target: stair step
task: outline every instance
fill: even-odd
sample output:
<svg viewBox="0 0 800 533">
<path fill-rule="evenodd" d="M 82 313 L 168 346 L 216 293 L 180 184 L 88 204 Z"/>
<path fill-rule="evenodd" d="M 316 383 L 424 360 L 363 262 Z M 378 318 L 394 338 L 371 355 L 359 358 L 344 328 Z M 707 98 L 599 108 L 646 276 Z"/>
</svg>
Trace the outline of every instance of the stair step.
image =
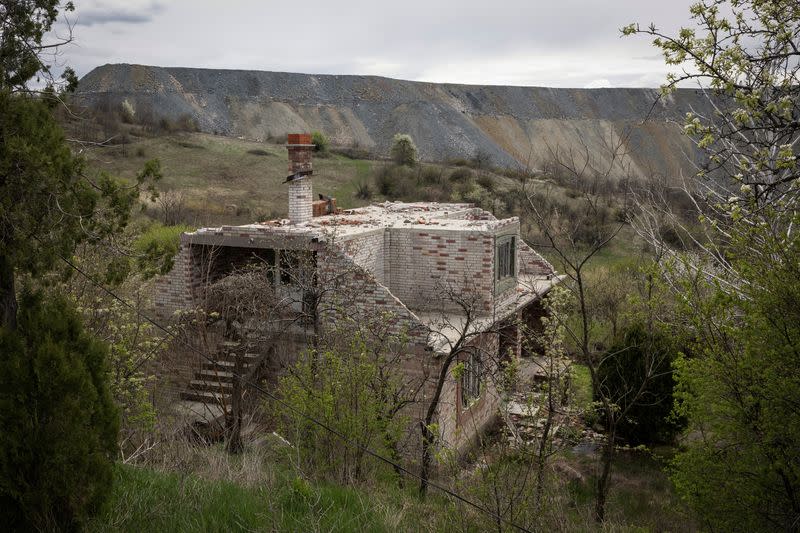
<svg viewBox="0 0 800 533">
<path fill-rule="evenodd" d="M 215 371 L 230 371 L 234 369 L 236 363 L 229 361 L 216 361 L 214 362 L 203 363 L 201 366 L 202 370 Z"/>
<path fill-rule="evenodd" d="M 195 379 L 190 382 L 190 389 L 195 390 L 221 392 L 227 394 L 232 390 L 233 384 L 232 382 L 201 380 Z"/>
<path fill-rule="evenodd" d="M 190 389 L 185 391 L 181 392 L 180 396 L 182 400 L 187 400 L 205 403 L 211 406 L 217 405 L 218 406 L 224 405 L 226 406 L 230 405 L 230 395 L 218 392 L 208 391 Z"/>
<path fill-rule="evenodd" d="M 223 341 L 219 343 L 220 346 L 228 348 L 233 348 L 240 347 L 241 343 L 237 341 Z"/>
<path fill-rule="evenodd" d="M 195 374 L 195 378 L 200 380 L 211 381 L 232 382 L 234 376 L 233 372 L 229 371 L 214 369 L 202 369 Z"/>
</svg>

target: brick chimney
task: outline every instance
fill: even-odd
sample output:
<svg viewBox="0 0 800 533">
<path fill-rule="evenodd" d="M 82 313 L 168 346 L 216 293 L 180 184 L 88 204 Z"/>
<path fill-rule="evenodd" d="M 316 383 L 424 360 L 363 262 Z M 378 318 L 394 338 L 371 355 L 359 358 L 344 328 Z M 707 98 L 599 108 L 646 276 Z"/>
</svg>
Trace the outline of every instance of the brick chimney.
<svg viewBox="0 0 800 533">
<path fill-rule="evenodd" d="M 313 203 L 311 175 L 313 171 L 311 159 L 311 154 L 314 147 L 312 143 L 310 134 L 289 134 L 287 140 L 288 158 L 289 162 L 288 169 L 290 174 L 286 180 L 289 184 L 289 219 L 292 224 L 299 224 L 311 220 L 313 216 Z"/>
</svg>

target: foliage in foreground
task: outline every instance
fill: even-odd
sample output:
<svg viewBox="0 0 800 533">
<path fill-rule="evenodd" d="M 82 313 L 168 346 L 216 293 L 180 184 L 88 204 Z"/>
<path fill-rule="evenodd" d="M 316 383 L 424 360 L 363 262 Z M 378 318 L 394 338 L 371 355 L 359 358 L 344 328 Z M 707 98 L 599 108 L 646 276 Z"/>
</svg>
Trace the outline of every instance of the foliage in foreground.
<svg viewBox="0 0 800 533">
<path fill-rule="evenodd" d="M 701 335 L 697 358 L 680 360 L 678 368 L 679 412 L 690 420 L 691 437 L 686 450 L 675 459 L 673 477 L 676 487 L 711 524 L 727 531 L 761 531 L 796 528 L 800 509 L 796 493 L 800 488 L 800 418 L 800 374 L 796 371 L 800 364 L 800 310 L 796 304 L 800 299 L 800 254 L 795 246 L 783 264 L 766 264 L 749 257 L 736 264 L 748 284 L 741 293 L 733 294 L 703 280 L 685 286 L 689 301 L 702 304 L 687 311 Z"/>
<path fill-rule="evenodd" d="M 405 418 L 397 416 L 398 406 L 390 401 L 397 396 L 401 386 L 399 379 L 386 372 L 385 354 L 371 353 L 364 342 L 356 337 L 348 346 L 306 353 L 281 380 L 277 392 L 283 403 L 274 405 L 279 416 L 279 430 L 294 444 L 298 459 L 305 469 L 313 470 L 321 476 L 347 483 L 362 481 L 374 472 L 374 462 L 363 450 L 344 443 L 340 437 L 307 419 L 311 416 L 354 443 L 398 460 L 397 443 L 405 426 Z"/>
<path fill-rule="evenodd" d="M 654 43 L 679 73 L 670 76 L 665 90 L 672 90 L 681 82 L 696 80 L 709 89 L 703 92 L 713 96 L 714 113 L 687 115 L 684 130 L 706 156 L 701 172 L 685 185 L 685 191 L 700 213 L 703 239 L 695 240 L 697 255 L 673 254 L 661 272 L 676 290 L 682 305 L 681 314 L 696 341 L 694 359 L 678 361 L 679 412 L 690 420 L 685 451 L 675 459 L 673 478 L 681 495 L 697 510 L 711 531 L 796 531 L 800 525 L 800 385 L 797 369 L 800 364 L 800 315 L 798 311 L 800 247 L 797 231 L 800 190 L 800 86 L 797 82 L 800 71 L 800 3 L 789 0 L 701 0 L 690 8 L 692 24 L 671 36 L 652 25 L 645 29 L 633 24 L 622 29 L 624 34 L 642 33 L 654 37 Z M 652 236 L 665 218 L 691 236 L 682 220 L 654 202 L 643 210 L 641 227 Z M 652 240 L 660 250 L 671 250 L 658 238 Z"/>
<path fill-rule="evenodd" d="M 4 525 L 14 530 L 73 530 L 101 507 L 108 495 L 112 481 L 112 462 L 117 450 L 118 415 L 106 383 L 106 348 L 85 332 L 79 316 L 63 298 L 51 298 L 44 302 L 41 296 L 25 291 L 21 299 L 17 331 L 0 330 L 0 428 L 0 512 L 5 520 Z"/>
</svg>

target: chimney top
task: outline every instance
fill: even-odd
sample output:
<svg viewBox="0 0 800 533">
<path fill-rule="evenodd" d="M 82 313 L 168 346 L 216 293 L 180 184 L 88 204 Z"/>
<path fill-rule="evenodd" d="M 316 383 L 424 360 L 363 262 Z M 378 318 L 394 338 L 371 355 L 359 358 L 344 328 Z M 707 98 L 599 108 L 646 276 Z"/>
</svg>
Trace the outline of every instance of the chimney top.
<svg viewBox="0 0 800 533">
<path fill-rule="evenodd" d="M 301 134 L 287 134 L 287 147 L 314 147 L 311 134 L 305 133 Z"/>
<path fill-rule="evenodd" d="M 292 175 L 300 174 L 305 175 L 311 175 L 313 171 L 311 156 L 314 145 L 311 141 L 311 134 L 305 133 L 299 134 L 288 134 L 286 147 L 288 151 L 289 161 L 288 172 Z"/>
</svg>

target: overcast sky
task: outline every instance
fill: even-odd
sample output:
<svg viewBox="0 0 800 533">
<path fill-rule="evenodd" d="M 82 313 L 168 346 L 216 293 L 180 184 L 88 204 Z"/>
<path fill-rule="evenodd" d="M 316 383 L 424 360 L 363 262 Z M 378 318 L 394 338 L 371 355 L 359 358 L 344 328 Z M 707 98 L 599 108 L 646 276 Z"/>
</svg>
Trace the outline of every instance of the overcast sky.
<svg viewBox="0 0 800 533">
<path fill-rule="evenodd" d="M 644 36 L 621 38 L 618 29 L 630 22 L 654 23 L 669 33 L 688 23 L 691 0 L 426 0 L 228 1 L 75 0 L 76 10 L 67 16 L 74 25 L 75 43 L 65 50 L 62 59 L 82 76 L 96 66 L 108 63 L 135 63 L 152 65 L 263 70 L 331 74 L 365 74 L 423 81 L 568 87 L 659 87 L 668 72 L 659 53 Z"/>
</svg>

